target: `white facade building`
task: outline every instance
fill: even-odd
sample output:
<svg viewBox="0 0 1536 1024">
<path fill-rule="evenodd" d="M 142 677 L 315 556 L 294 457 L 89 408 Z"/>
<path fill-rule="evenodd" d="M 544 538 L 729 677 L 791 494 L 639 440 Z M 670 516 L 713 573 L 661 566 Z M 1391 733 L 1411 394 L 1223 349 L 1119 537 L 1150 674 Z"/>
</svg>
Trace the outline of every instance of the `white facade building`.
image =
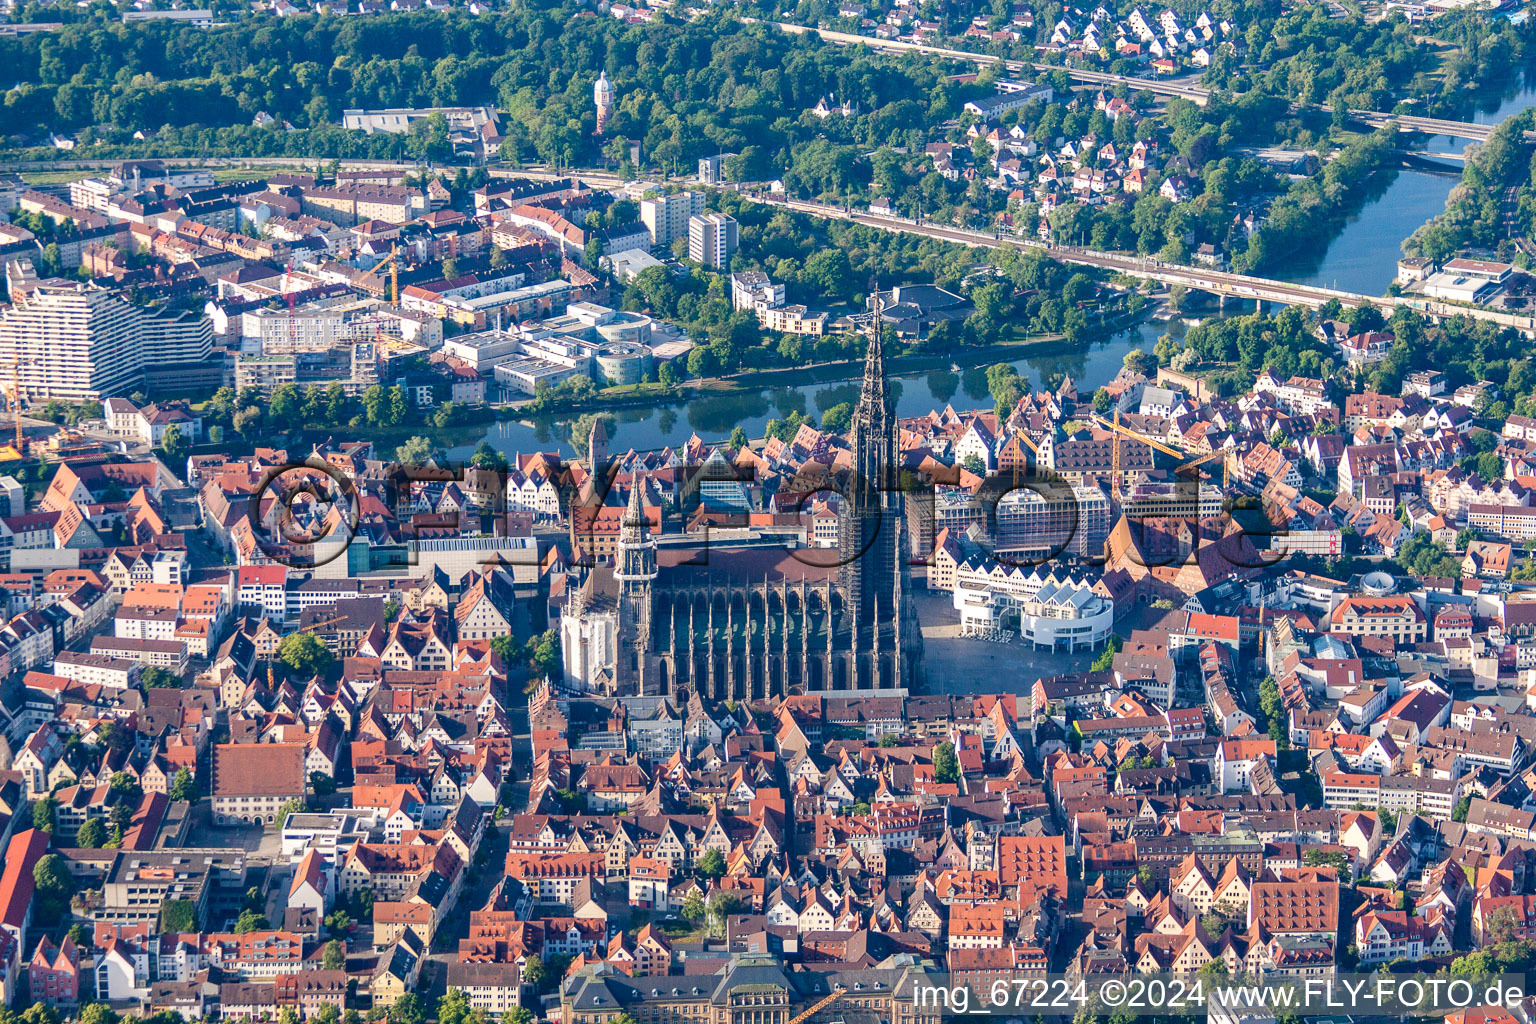
<svg viewBox="0 0 1536 1024">
<path fill-rule="evenodd" d="M 702 265 L 722 269 L 729 267 L 730 257 L 738 247 L 739 236 L 737 220 L 727 215 L 716 213 L 692 217 L 689 222 L 689 258 Z"/>
<path fill-rule="evenodd" d="M 702 215 L 705 210 L 705 192 L 685 191 L 670 195 L 660 196 L 642 200 L 640 204 L 640 219 L 650 234 L 651 245 L 668 245 L 675 239 L 687 237 L 691 218 Z"/>
<path fill-rule="evenodd" d="M 1113 602 L 1094 593 L 1089 583 L 1009 565 L 978 556 L 961 563 L 955 570 L 953 605 L 960 614 L 962 627 L 985 629 L 1017 627 L 1023 640 L 1038 646 L 1073 650 L 1094 648 L 1106 641 L 1114 622 Z"/>
</svg>

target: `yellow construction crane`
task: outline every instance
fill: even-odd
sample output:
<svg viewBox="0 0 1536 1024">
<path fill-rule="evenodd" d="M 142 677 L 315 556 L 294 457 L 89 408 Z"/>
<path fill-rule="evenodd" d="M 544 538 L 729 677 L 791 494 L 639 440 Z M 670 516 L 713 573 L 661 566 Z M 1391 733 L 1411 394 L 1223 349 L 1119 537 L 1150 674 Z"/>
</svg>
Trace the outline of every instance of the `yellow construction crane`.
<svg viewBox="0 0 1536 1024">
<path fill-rule="evenodd" d="M 399 301 L 398 272 L 398 249 L 397 245 L 392 244 L 390 254 L 369 270 L 358 279 L 358 285 L 375 275 L 386 265 L 390 265 L 390 285 L 391 303 L 398 305 Z"/>
<path fill-rule="evenodd" d="M 1153 448 L 1180 459 L 1186 457 L 1184 452 L 1162 443 L 1121 424 L 1119 410 L 1115 409 L 1113 421 L 1107 420 L 1096 414 L 1091 416 L 1091 421 L 1111 431 L 1112 439 L 1112 487 L 1114 496 L 1118 499 L 1121 494 L 1121 435 L 1140 441 Z"/>
<path fill-rule="evenodd" d="M 1230 485 L 1230 462 L 1224 457 L 1228 454 L 1225 449 L 1218 449 L 1191 461 L 1182 464 L 1177 468 L 1181 470 L 1196 468 L 1216 458 L 1222 458 L 1223 482 L 1223 491 Z"/>
<path fill-rule="evenodd" d="M 1113 423 L 1096 414 L 1091 417 L 1092 421 L 1104 428 L 1108 429 L 1119 435 L 1123 435 L 1142 442 L 1153 448 L 1180 459 L 1186 458 L 1186 452 L 1158 441 L 1129 427 L 1122 425 L 1119 421 L 1119 413 L 1116 409 Z"/>
<path fill-rule="evenodd" d="M 302 634 L 321 629 L 331 625 L 347 621 L 347 617 L 335 617 L 323 620 L 304 627 L 295 631 Z"/>
<path fill-rule="evenodd" d="M 1021 442 L 1027 446 L 1035 455 L 1037 468 L 1041 463 L 1041 453 L 1038 445 L 1031 439 L 1027 433 L 1021 429 L 1017 432 L 1017 436 Z M 1020 467 L 1016 462 L 1013 467 L 1013 480 L 1015 485 L 1020 484 Z"/>
<path fill-rule="evenodd" d="M 844 995 L 844 990 L 838 990 L 823 998 L 801 1013 L 790 1020 L 787 1024 L 803 1024 L 814 1015 Z"/>
</svg>

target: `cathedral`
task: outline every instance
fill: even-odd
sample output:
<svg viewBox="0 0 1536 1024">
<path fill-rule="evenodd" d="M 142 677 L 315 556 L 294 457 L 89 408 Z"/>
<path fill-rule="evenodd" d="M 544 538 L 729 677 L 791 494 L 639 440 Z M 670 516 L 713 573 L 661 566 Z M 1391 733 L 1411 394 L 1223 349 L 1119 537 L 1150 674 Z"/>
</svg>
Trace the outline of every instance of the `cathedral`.
<svg viewBox="0 0 1536 1024">
<path fill-rule="evenodd" d="M 756 700 L 799 693 L 864 691 L 900 694 L 913 686 L 921 670 L 921 638 L 911 599 L 903 496 L 898 487 L 897 422 L 886 379 L 877 312 L 870 330 L 861 391 L 850 429 L 852 467 L 841 489 L 837 549 L 787 551 L 780 547 L 710 545 L 707 549 L 658 545 L 639 485 L 632 486 L 611 564 L 592 566 L 572 589 L 560 623 L 567 685 L 573 689 L 615 695 L 698 695 L 707 699 Z"/>
</svg>

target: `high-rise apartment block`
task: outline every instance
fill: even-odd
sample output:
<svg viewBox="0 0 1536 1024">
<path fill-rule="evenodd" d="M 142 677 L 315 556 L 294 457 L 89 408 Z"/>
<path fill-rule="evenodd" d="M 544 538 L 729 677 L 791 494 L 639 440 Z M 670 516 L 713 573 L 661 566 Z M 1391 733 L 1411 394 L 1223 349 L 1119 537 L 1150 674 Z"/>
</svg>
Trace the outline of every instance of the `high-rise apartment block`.
<svg viewBox="0 0 1536 1024">
<path fill-rule="evenodd" d="M 0 315 L 0 368 L 15 365 L 23 397 L 29 400 L 56 398 L 76 401 L 125 394 L 143 383 L 147 366 L 183 365 L 206 362 L 213 346 L 211 321 L 197 313 L 166 315 L 136 307 L 110 291 L 77 282 L 54 280 L 36 284 Z"/>
<path fill-rule="evenodd" d="M 687 237 L 690 219 L 705 212 L 705 192 L 686 191 L 642 200 L 640 204 L 640 219 L 650 233 L 652 245 L 668 245 L 675 239 Z"/>
<path fill-rule="evenodd" d="M 689 223 L 689 258 L 705 266 L 722 269 L 728 268 L 731 254 L 738 248 L 738 223 L 730 216 L 718 212 L 692 217 Z"/>
</svg>

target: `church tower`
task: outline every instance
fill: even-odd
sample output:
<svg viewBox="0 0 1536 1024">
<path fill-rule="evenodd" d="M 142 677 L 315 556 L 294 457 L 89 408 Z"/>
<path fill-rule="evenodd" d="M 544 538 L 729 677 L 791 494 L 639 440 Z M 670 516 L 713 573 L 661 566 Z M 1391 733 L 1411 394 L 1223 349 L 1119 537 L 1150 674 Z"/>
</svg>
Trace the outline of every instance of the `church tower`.
<svg viewBox="0 0 1536 1024">
<path fill-rule="evenodd" d="M 658 575 L 657 546 L 645 508 L 643 496 L 644 484 L 638 475 L 633 478 L 628 505 L 621 523 L 614 566 L 613 577 L 618 586 L 617 676 L 634 680 L 639 695 L 645 695 L 646 673 L 646 657 L 651 645 L 651 625 L 653 601 L 653 584 Z"/>
<path fill-rule="evenodd" d="M 853 653 L 852 685 L 859 688 L 904 686 L 902 639 L 906 621 L 906 561 L 902 554 L 905 523 L 899 481 L 897 418 L 887 385 L 883 357 L 883 305 L 877 293 L 869 333 L 860 398 L 850 426 L 852 471 L 845 497 L 847 507 L 839 518 L 839 544 L 844 561 L 839 570 L 839 583 L 845 599 L 844 613 Z M 896 669 L 882 678 L 882 657 Z"/>
<path fill-rule="evenodd" d="M 611 83 L 606 79 L 606 71 L 602 71 L 594 87 L 594 102 L 596 110 L 596 134 L 600 136 L 604 134 L 607 122 L 612 112 L 614 96 Z"/>
<path fill-rule="evenodd" d="M 609 455 L 609 444 L 610 440 L 602 415 L 594 417 L 587 441 L 587 468 L 589 473 L 595 476 L 606 472 Z"/>
</svg>

